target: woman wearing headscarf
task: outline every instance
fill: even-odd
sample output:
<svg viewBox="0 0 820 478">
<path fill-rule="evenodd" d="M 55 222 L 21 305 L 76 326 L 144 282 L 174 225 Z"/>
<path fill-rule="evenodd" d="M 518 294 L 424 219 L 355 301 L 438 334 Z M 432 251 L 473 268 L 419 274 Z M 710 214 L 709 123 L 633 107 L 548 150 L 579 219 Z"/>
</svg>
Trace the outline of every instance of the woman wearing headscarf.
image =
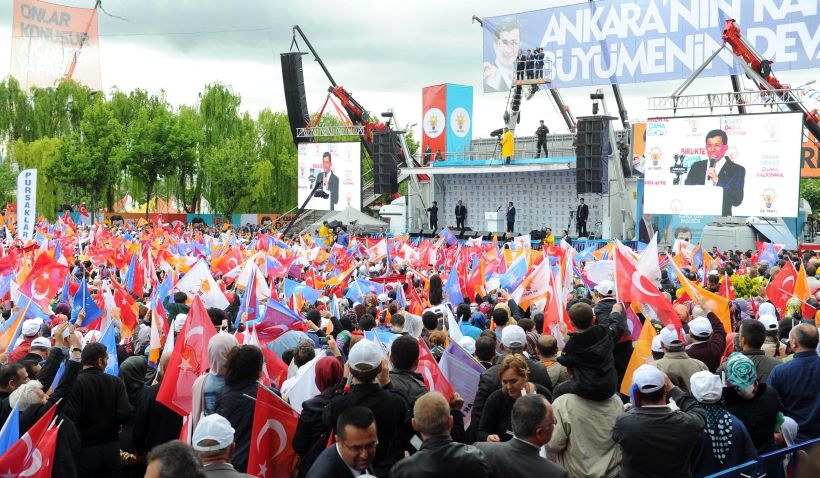
<svg viewBox="0 0 820 478">
<path fill-rule="evenodd" d="M 707 418 L 707 424 L 699 443 L 696 447 L 692 456 L 692 476 L 697 477 L 703 477 L 752 460 L 757 459 L 757 453 L 748 431 L 742 421 L 730 413 L 725 406 L 722 399 L 722 382 L 721 377 L 708 371 L 700 371 L 692 375 L 690 379 L 691 394 L 699 402 L 706 412 Z"/>
<path fill-rule="evenodd" d="M 318 456 L 326 447 L 331 430 L 323 425 L 322 413 L 334 396 L 341 392 L 344 386 L 342 366 L 340 360 L 334 357 L 327 356 L 319 360 L 315 366 L 315 383 L 320 392 L 317 396 L 303 402 L 302 409 L 292 444 L 294 450 L 300 457 L 298 468 L 299 477 L 306 476 L 309 469 Z"/>
<path fill-rule="evenodd" d="M 224 386 L 225 365 L 228 353 L 239 344 L 234 335 L 224 332 L 219 332 L 211 338 L 208 345 L 209 371 L 196 379 L 192 388 L 192 411 L 190 417 L 192 430 L 196 428 L 199 419 L 203 416 L 215 413 L 217 397 Z"/>
<path fill-rule="evenodd" d="M 786 416 L 782 416 L 782 421 L 778 421 L 779 427 L 775 433 L 775 441 L 778 449 L 789 447 L 795 444 L 796 438 L 799 428 L 797 422 L 793 419 Z M 794 466 L 793 459 L 793 454 L 788 454 L 783 457 L 782 464 L 784 471 L 784 476 L 791 478 L 794 476 L 793 470 Z"/>
<path fill-rule="evenodd" d="M 119 378 L 124 382 L 129 402 L 135 411 L 143 391 L 146 387 L 145 379 L 147 370 L 147 364 L 145 356 L 130 356 L 119 365 Z M 143 476 L 145 471 L 145 465 L 138 463 L 132 438 L 134 422 L 133 416 L 123 423 L 119 436 L 121 464 L 122 464 L 121 472 L 123 477 L 134 477 Z"/>
<path fill-rule="evenodd" d="M 774 432 L 781 401 L 776 391 L 765 383 L 758 381 L 756 369 L 753 361 L 738 351 L 729 356 L 724 365 L 726 374 L 726 386 L 723 390 L 723 395 L 728 411 L 741 420 L 747 429 L 759 455 L 775 450 Z M 777 476 L 777 464 L 770 460 L 767 464 L 767 476 Z"/>
</svg>

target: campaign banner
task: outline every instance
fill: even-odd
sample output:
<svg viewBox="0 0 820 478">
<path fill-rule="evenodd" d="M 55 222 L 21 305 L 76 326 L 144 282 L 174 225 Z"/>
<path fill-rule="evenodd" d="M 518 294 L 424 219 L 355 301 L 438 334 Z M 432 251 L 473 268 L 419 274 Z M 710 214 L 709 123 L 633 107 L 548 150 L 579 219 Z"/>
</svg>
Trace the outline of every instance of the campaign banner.
<svg viewBox="0 0 820 478">
<path fill-rule="evenodd" d="M 810 136 L 810 141 L 804 141 L 802 145 L 801 162 L 801 178 L 820 178 L 820 150 L 813 137 Z"/>
<path fill-rule="evenodd" d="M 652 119 L 647 122 L 643 213 L 732 216 L 765 216 L 796 217 L 798 212 L 798 196 L 802 145 L 803 117 L 802 113 L 774 113 L 766 114 Z"/>
<path fill-rule="evenodd" d="M 452 84 L 446 84 L 446 113 L 448 117 L 446 124 L 446 150 L 449 159 L 460 160 L 469 159 L 469 154 L 472 137 L 472 122 L 473 90 L 472 86 L 468 86 Z"/>
<path fill-rule="evenodd" d="M 20 172 L 17 179 L 17 224 L 18 238 L 25 242 L 33 240 L 36 221 L 37 170 L 38 169 L 27 169 Z"/>
<path fill-rule="evenodd" d="M 102 90 L 101 83 L 97 10 L 92 8 L 79 8 L 63 6 L 36 0 L 15 0 L 13 6 L 11 67 L 10 74 L 18 80 L 22 88 L 27 91 L 32 87 L 51 87 L 67 76 L 93 90 Z"/>
<path fill-rule="evenodd" d="M 773 59 L 775 71 L 817 68 L 820 64 L 820 42 L 815 40 L 820 20 L 817 1 L 767 0 L 763 1 L 733 0 L 600 0 L 483 19 L 483 83 L 485 92 L 510 91 L 516 55 L 540 47 L 544 49 L 546 63 L 552 66 L 552 86 L 560 88 L 686 79 L 713 53 L 723 46 L 722 35 L 726 19 L 735 19 L 744 39 L 764 58 Z M 700 77 L 725 76 L 742 72 L 728 47 L 701 73 Z"/>
<path fill-rule="evenodd" d="M 422 151 L 426 151 L 429 145 L 431 151 L 432 161 L 439 153 L 446 159 L 447 146 L 446 139 L 447 116 L 446 118 L 447 105 L 446 101 L 447 85 L 441 84 L 432 86 L 424 87 L 422 91 Z"/>
<path fill-rule="evenodd" d="M 327 197 L 320 197 L 315 194 L 307 204 L 306 209 L 329 211 L 343 210 L 350 206 L 359 211 L 362 203 L 361 184 L 361 146 L 359 142 L 346 142 L 344 143 L 303 143 L 298 145 L 298 170 L 297 174 L 298 202 L 301 205 L 315 188 Z"/>
</svg>

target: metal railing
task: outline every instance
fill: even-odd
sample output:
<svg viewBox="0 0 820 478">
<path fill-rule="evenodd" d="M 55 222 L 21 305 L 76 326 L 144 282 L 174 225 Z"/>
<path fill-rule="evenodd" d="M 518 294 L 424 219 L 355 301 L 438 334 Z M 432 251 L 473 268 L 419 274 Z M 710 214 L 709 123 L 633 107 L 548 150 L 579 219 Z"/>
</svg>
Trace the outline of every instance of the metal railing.
<svg viewBox="0 0 820 478">
<path fill-rule="evenodd" d="M 705 478 L 725 478 L 732 477 L 755 478 L 762 478 L 767 476 L 765 470 L 768 463 L 773 460 L 782 461 L 785 455 L 794 454 L 793 458 L 789 464 L 789 468 L 796 467 L 799 455 L 795 452 L 820 444 L 820 437 L 761 455 L 757 460 L 752 460 L 714 474 L 709 475 Z"/>
</svg>

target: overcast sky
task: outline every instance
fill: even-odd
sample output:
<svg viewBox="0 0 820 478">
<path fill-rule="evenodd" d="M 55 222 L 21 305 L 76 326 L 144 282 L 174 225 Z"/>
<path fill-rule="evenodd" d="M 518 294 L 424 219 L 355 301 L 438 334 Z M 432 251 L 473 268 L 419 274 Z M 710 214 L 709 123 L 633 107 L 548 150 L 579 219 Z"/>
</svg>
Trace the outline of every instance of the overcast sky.
<svg viewBox="0 0 820 478">
<path fill-rule="evenodd" d="M 346 87 L 365 108 L 377 113 L 392 107 L 402 125 L 421 123 L 421 91 L 424 86 L 446 83 L 466 84 L 474 86 L 474 137 L 486 137 L 490 131 L 503 125 L 502 116 L 506 102 L 506 93 L 482 94 L 482 29 L 471 21 L 473 14 L 482 17 L 558 6 L 577 2 L 562 0 L 520 0 L 505 2 L 498 0 L 411 0 L 402 2 L 366 0 L 235 0 L 230 2 L 210 0 L 103 0 L 102 7 L 120 20 L 101 13 L 99 22 L 103 89 L 107 92 L 114 86 L 126 92 L 138 87 L 152 91 L 164 89 L 171 104 L 193 104 L 207 83 L 222 82 L 242 96 L 242 109 L 255 114 L 263 108 L 285 111 L 279 53 L 290 51 L 293 25 L 300 25 L 338 83 Z M 543 92 L 522 105 L 521 134 L 531 134 L 540 119 L 544 118 L 553 133 L 568 131 L 550 97 Z M 666 82 L 622 87 L 630 119 L 646 119 L 647 96 L 668 96 L 682 82 Z M 305 77 L 309 110 L 316 113 L 324 102 L 329 82 L 311 56 L 305 56 Z M 9 73 L 12 0 L 1 0 L 0 5 L 0 77 Z M 562 90 L 563 97 L 576 116 L 591 115 L 590 87 Z M 728 77 L 698 80 L 688 92 L 725 92 L 731 89 Z M 779 76 L 782 82 L 798 85 L 814 78 L 807 72 L 789 72 Z M 95 0 L 58 0 L 63 5 L 91 7 Z M 616 106 L 609 88 L 604 87 L 613 114 Z M 415 126 L 415 137 L 420 138 L 420 126 Z M 299 38 L 302 51 L 308 51 Z"/>
</svg>

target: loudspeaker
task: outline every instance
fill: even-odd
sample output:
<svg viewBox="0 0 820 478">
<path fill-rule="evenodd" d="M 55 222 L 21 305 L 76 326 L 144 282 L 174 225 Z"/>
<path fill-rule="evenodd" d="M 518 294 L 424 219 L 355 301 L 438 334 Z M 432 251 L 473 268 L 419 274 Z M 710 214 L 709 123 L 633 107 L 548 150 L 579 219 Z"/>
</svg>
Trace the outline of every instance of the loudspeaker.
<svg viewBox="0 0 820 478">
<path fill-rule="evenodd" d="M 608 189 L 608 160 L 612 150 L 612 146 L 610 142 L 609 128 L 611 117 L 594 116 L 578 118 L 576 145 L 576 184 L 577 194 L 596 193 L 605 193 Z"/>
<path fill-rule="evenodd" d="M 307 105 L 302 64 L 302 55 L 305 53 L 295 52 L 280 54 L 280 58 L 283 80 L 286 106 L 293 139 L 295 143 L 310 142 L 312 138 L 297 138 L 297 128 L 304 128 L 309 124 L 310 116 Z"/>
<path fill-rule="evenodd" d="M 396 133 L 392 131 L 387 132 L 385 131 L 377 132 L 373 131 L 373 153 L 372 157 L 374 184 L 374 194 L 394 194 L 398 192 L 398 174 L 397 161 L 398 163 L 397 150 L 398 138 Z"/>
</svg>

